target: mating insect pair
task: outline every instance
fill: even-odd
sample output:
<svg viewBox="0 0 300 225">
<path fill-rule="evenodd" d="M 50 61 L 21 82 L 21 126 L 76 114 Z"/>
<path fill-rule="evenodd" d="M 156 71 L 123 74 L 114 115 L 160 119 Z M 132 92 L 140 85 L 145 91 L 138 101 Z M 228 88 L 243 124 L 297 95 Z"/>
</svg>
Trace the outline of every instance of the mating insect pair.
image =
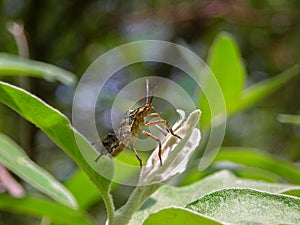
<svg viewBox="0 0 300 225">
<path fill-rule="evenodd" d="M 129 147 L 132 150 L 139 161 L 141 168 L 143 164 L 142 159 L 134 148 L 134 144 L 139 134 L 145 135 L 149 137 L 158 142 L 159 148 L 158 156 L 160 161 L 160 165 L 162 165 L 162 159 L 161 157 L 162 153 L 161 144 L 161 140 L 149 132 L 141 129 L 141 127 L 145 127 L 155 125 L 166 135 L 164 131 L 157 125 L 163 125 L 167 131 L 177 138 L 181 139 L 181 137 L 175 134 L 167 121 L 161 118 L 160 114 L 156 112 L 152 104 L 153 96 L 149 96 L 149 81 L 147 78 L 146 83 L 146 90 L 147 94 L 146 99 L 146 104 L 133 110 L 130 110 L 126 112 L 115 133 L 111 132 L 97 140 L 93 145 L 101 141 L 105 148 L 105 151 L 102 151 L 96 159 L 96 163 L 102 155 L 109 154 L 113 157 L 115 157 L 123 151 L 125 147 Z M 154 117 L 158 119 L 147 122 L 143 119 L 146 117 Z"/>
</svg>

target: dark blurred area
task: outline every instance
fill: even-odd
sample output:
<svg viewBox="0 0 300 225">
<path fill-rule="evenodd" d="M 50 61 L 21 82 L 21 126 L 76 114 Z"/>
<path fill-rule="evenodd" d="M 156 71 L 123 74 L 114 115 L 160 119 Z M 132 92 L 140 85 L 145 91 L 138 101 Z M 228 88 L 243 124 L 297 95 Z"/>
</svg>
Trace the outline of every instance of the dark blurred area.
<svg viewBox="0 0 300 225">
<path fill-rule="evenodd" d="M 100 55 L 109 50 L 122 44 L 133 41 L 147 39 L 163 40 L 186 45 L 205 60 L 209 49 L 214 39 L 220 32 L 225 31 L 231 33 L 237 41 L 248 73 L 247 84 L 249 85 L 274 76 L 296 63 L 300 57 L 300 1 L 294 0 L 287 1 L 281 0 L 238 0 L 186 1 L 182 0 L 170 1 L 161 0 L 155 1 L 103 1 L 89 0 L 85 1 L 73 0 L 58 1 L 20 0 L 2 0 L 0 4 L 0 51 L 18 55 L 18 48 L 13 37 L 7 28 L 9 22 L 13 21 L 23 25 L 28 42 L 30 58 L 56 65 L 72 72 L 80 77 L 91 63 Z M 295 80 L 252 108 L 240 113 L 229 119 L 224 146 L 242 146 L 255 147 L 275 154 L 281 157 L 294 161 L 300 161 L 299 145 L 300 129 L 294 126 L 279 123 L 276 118 L 279 113 L 300 114 L 300 95 L 299 90 L 300 80 Z M 30 144 L 26 149 L 31 157 L 48 170 L 58 179 L 62 181 L 66 180 L 76 167 L 71 160 L 48 139 L 42 132 L 31 126 L 30 131 Z M 68 87 L 58 83 L 50 83 L 41 79 L 30 78 L 30 91 L 71 118 L 72 101 L 75 87 Z M 154 66 L 136 65 L 122 73 L 117 79 L 114 86 L 108 85 L 106 89 L 113 96 L 117 94 L 117 89 L 121 88 L 130 80 L 142 75 L 159 74 L 170 77 L 176 78 L 176 70 L 162 64 Z M 17 115 L 1 105 L 0 109 L 5 118 L 1 118 L 0 127 L 2 132 L 19 141 L 22 137 L 18 136 L 18 126 L 16 122 Z M 175 81 L 187 86 L 184 79 Z M 17 82 L 12 78 L 5 78 L 12 82 Z M 106 99 L 108 106 L 111 99 Z M 120 204 L 124 199 L 120 196 Z"/>
</svg>

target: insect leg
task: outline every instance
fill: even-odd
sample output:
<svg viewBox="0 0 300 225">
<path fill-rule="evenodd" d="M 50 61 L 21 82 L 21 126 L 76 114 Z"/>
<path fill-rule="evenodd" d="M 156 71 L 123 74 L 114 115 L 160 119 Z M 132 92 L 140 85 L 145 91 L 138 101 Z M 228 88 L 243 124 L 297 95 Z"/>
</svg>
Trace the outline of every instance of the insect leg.
<svg viewBox="0 0 300 225">
<path fill-rule="evenodd" d="M 91 143 L 91 145 L 94 145 L 99 142 L 103 140 L 100 138 L 98 139 L 94 142 Z"/>
<path fill-rule="evenodd" d="M 159 150 L 158 154 L 160 162 L 161 167 L 162 165 L 162 158 L 161 160 L 162 150 L 161 143 L 160 139 L 150 133 L 146 131 L 142 130 L 141 133 L 149 137 L 158 142 L 159 146 Z"/>
<path fill-rule="evenodd" d="M 140 167 L 141 169 L 143 164 L 142 159 L 134 148 L 132 144 L 131 143 L 130 147 L 133 152 L 139 161 L 140 165 Z"/>
<path fill-rule="evenodd" d="M 161 118 L 158 120 L 152 121 L 151 121 L 144 123 L 143 126 L 149 126 L 154 125 L 161 124 L 165 125 L 172 135 L 180 139 L 182 139 L 181 137 L 174 133 L 174 132 L 171 127 L 166 120 L 161 119 L 162 118 L 158 115 L 157 117 Z M 154 114 L 158 114 L 156 113 L 152 113 L 146 116 L 157 116 L 155 115 L 151 115 Z"/>
<path fill-rule="evenodd" d="M 168 132 L 167 132 L 162 128 L 158 125 L 155 125 L 156 128 L 165 136 L 167 136 Z"/>
</svg>

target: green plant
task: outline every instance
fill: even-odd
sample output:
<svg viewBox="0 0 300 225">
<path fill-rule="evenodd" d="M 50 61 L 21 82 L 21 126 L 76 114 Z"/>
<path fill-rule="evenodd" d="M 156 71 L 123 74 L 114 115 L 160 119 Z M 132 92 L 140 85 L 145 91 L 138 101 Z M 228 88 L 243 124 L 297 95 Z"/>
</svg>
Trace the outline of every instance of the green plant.
<svg viewBox="0 0 300 225">
<path fill-rule="evenodd" d="M 148 163 L 149 167 L 142 169 L 138 186 L 133 191 L 125 205 L 119 209 L 115 210 L 111 190 L 116 184 L 98 174 L 83 157 L 77 145 L 78 140 L 96 158 L 97 154 L 87 140 L 75 129 L 64 115 L 38 98 L 26 91 L 13 85 L 0 81 L 0 102 L 8 106 L 39 128 L 73 159 L 80 168 L 66 184 L 62 184 L 27 157 L 23 150 L 12 140 L 5 135 L 0 134 L 0 163 L 5 166 L 40 191 L 53 199 L 28 195 L 18 199 L 5 194 L 0 196 L 0 209 L 40 217 L 46 217 L 55 224 L 97 224 L 88 214 L 89 207 L 96 201 L 102 198 L 106 206 L 109 225 L 136 224 L 167 224 L 172 217 L 173 224 L 254 224 L 293 224 L 300 223 L 300 201 L 298 197 L 300 193 L 300 186 L 289 184 L 282 184 L 279 177 L 283 178 L 292 183 L 299 184 L 299 168 L 287 161 L 278 160 L 267 154 L 255 153 L 252 149 L 240 148 L 223 148 L 213 163 L 212 168 L 222 161 L 229 161 L 237 164 L 237 172 L 246 172 L 256 174 L 258 170 L 262 173 L 260 178 L 267 177 L 272 173 L 275 183 L 270 183 L 239 178 L 229 171 L 223 170 L 201 179 L 205 174 L 195 171 L 192 166 L 187 169 L 188 173 L 182 178 L 188 183 L 194 183 L 183 187 L 172 187 L 165 184 L 170 178 L 183 173 L 189 159 L 200 140 L 200 133 L 198 129 L 194 128 L 200 118 L 200 111 L 196 110 L 185 119 L 183 111 L 179 111 L 181 126 L 175 128 L 183 140 L 174 144 L 174 137 L 169 137 L 162 148 L 170 154 L 162 167 L 158 166 L 159 162 L 156 158 L 156 154 L 151 155 Z M 276 90 L 294 77 L 300 73 L 299 64 L 274 77 L 244 89 L 246 74 L 237 45 L 231 35 L 222 32 L 216 39 L 209 53 L 208 63 L 218 80 L 224 95 L 228 116 L 232 116 L 242 110 L 253 105 L 259 100 Z M 28 60 L 22 60 L 16 57 L 2 54 L 0 58 L 0 74 L 5 75 L 13 75 L 17 73 L 49 79 L 56 79 L 69 84 L 74 81 L 74 76 L 67 72 L 53 66 Z M 208 128 L 213 115 L 210 115 L 208 102 L 202 99 L 198 105 L 202 112 L 200 127 Z M 197 166 L 199 159 L 193 158 L 189 163 Z M 108 161 L 105 166 L 112 166 L 112 162 Z M 183 166 L 178 168 L 179 161 Z M 130 178 L 128 174 L 124 179 Z"/>
</svg>

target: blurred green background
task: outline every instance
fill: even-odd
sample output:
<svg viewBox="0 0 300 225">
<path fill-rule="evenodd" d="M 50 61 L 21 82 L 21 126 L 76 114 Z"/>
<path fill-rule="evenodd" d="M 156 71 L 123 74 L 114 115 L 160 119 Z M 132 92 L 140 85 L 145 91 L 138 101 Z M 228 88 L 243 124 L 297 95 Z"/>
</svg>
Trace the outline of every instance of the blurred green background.
<svg viewBox="0 0 300 225">
<path fill-rule="evenodd" d="M 49 63 L 70 71 L 80 77 L 92 62 L 101 54 L 122 44 L 133 41 L 147 39 L 165 40 L 187 46 L 205 60 L 209 49 L 218 34 L 225 31 L 231 34 L 238 43 L 247 73 L 247 86 L 272 77 L 297 63 L 300 56 L 300 2 L 279 0 L 250 0 L 176 1 L 98 1 L 94 0 L 76 1 L 2 0 L 0 4 L 0 51 L 18 55 L 20 54 L 14 37 L 9 30 L 13 21 L 23 25 L 29 48 L 29 58 Z M 300 79 L 294 79 L 279 90 L 254 106 L 231 117 L 228 122 L 223 146 L 241 146 L 252 147 L 266 151 L 280 158 L 299 163 L 300 127 L 280 123 L 277 119 L 278 114 L 300 114 Z M 60 181 L 66 181 L 76 167 L 72 160 L 40 131 L 30 124 L 25 125 L 16 113 L 1 105 L 0 130 L 20 143 L 32 159 L 49 171 Z M 22 86 L 71 118 L 72 101 L 75 88 L 58 83 L 50 83 L 42 79 L 28 78 L 25 85 L 19 77 L 3 77 L 3 80 Z M 134 79 L 142 75 L 161 75 L 174 80 L 187 89 L 192 84 L 176 75 L 178 71 L 166 65 L 149 63 L 133 65 L 115 76 L 105 89 L 110 97 L 103 99 L 109 107 L 118 90 Z M 115 190 L 116 194 L 115 200 L 118 207 L 123 203 L 132 189 L 131 187 L 121 186 Z M 99 111 L 99 126 L 104 127 L 103 133 L 110 128 L 104 118 L 106 108 Z M 19 220 L 12 215 L 0 212 L 0 218 L 6 223 Z M 104 204 L 98 203 L 91 211 L 97 215 Z M 165 117 L 169 117 L 172 123 L 172 116 L 165 112 Z"/>
</svg>

